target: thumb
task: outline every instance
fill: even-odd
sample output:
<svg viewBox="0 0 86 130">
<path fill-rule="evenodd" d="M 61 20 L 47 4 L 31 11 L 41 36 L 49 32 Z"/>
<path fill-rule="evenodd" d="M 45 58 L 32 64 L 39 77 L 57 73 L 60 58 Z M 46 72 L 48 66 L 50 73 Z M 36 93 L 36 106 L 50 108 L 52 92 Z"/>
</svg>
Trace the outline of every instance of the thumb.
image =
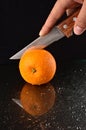
<svg viewBox="0 0 86 130">
<path fill-rule="evenodd" d="M 77 35 L 81 35 L 86 29 L 86 0 L 84 0 L 82 7 L 80 11 L 80 13 L 79 13 L 74 26 L 74 33 Z"/>
</svg>

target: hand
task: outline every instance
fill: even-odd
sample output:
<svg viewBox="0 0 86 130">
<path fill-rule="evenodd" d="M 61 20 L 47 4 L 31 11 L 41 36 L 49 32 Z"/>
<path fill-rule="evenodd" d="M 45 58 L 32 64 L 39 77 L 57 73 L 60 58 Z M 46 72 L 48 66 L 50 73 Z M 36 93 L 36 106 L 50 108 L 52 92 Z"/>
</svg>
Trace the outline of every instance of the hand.
<svg viewBox="0 0 86 130">
<path fill-rule="evenodd" d="M 74 33 L 77 35 L 81 35 L 86 29 L 86 0 L 57 0 L 47 19 L 41 30 L 39 34 L 41 36 L 46 35 L 52 28 L 60 17 L 66 12 L 67 12 L 67 14 L 71 13 L 71 12 L 78 4 L 82 4 L 81 9 L 77 17 L 77 19 L 74 25 Z"/>
</svg>

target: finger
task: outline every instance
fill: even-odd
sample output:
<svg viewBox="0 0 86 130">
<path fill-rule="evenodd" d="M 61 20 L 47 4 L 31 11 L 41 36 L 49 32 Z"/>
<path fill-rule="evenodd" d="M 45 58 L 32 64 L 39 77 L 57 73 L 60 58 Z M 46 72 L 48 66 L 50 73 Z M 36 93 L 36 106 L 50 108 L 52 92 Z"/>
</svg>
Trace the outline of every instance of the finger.
<svg viewBox="0 0 86 130">
<path fill-rule="evenodd" d="M 83 4 L 83 1 L 85 0 L 73 0 L 78 3 Z"/>
<path fill-rule="evenodd" d="M 51 29 L 55 24 L 58 19 L 62 16 L 66 9 L 62 6 L 61 1 L 62 0 L 58 0 L 55 4 L 48 17 L 46 21 L 39 34 L 41 36 L 46 35 Z"/>
<path fill-rule="evenodd" d="M 76 10 L 74 9 L 67 9 L 66 11 L 66 15 L 69 16 L 72 14 L 74 14 L 72 13 Z"/>
<path fill-rule="evenodd" d="M 74 27 L 74 33 L 77 35 L 79 35 L 83 33 L 86 29 L 86 0 L 84 0 L 82 7 L 76 21 Z"/>
<path fill-rule="evenodd" d="M 78 7 L 82 5 L 78 3 L 74 3 L 71 7 L 72 8 L 67 9 L 66 12 L 67 16 L 69 16 L 75 12 L 77 8 Z"/>
</svg>

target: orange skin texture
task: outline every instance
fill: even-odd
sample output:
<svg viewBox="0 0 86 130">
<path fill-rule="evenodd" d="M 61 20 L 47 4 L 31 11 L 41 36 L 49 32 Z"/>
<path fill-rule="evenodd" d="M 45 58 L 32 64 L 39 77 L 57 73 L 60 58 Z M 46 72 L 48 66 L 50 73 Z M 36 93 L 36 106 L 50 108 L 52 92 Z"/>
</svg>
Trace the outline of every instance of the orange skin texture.
<svg viewBox="0 0 86 130">
<path fill-rule="evenodd" d="M 19 63 L 19 67 L 20 73 L 24 80 L 29 83 L 35 85 L 39 85 L 47 83 L 54 77 L 56 70 L 56 63 L 55 59 L 52 54 L 48 51 L 43 49 L 38 49 L 34 50 L 36 49 L 30 50 L 28 49 L 22 56 Z"/>
<path fill-rule="evenodd" d="M 25 83 L 23 87 L 20 94 L 20 100 L 23 107 L 26 112 L 35 117 L 36 116 L 40 116 L 48 112 L 54 105 L 56 97 L 56 93 L 53 86 L 49 83 L 41 85 L 41 87 L 36 85 L 32 85 L 28 83 Z"/>
</svg>

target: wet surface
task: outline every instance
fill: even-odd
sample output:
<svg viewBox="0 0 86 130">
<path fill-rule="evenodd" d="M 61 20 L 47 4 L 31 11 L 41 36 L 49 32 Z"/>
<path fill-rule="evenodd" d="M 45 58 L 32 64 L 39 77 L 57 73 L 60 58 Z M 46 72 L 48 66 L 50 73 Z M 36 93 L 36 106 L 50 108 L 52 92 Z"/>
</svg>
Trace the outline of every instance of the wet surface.
<svg viewBox="0 0 86 130">
<path fill-rule="evenodd" d="M 86 61 L 82 60 L 80 61 L 75 61 L 71 62 L 61 63 L 58 65 L 58 69 L 55 76 L 51 82 L 49 83 L 53 85 L 56 93 L 56 100 L 53 107 L 45 114 L 42 114 L 44 115 L 38 117 L 34 117 L 29 114 L 23 109 L 18 105 L 12 101 L 12 98 L 19 98 L 19 93 L 21 92 L 22 88 L 22 87 L 25 83 L 23 79 L 21 77 L 18 68 L 18 62 L 13 63 L 13 62 L 6 65 L 1 65 L 0 68 L 0 74 L 1 72 L 0 81 L 0 130 L 26 130 L 86 130 Z"/>
</svg>

